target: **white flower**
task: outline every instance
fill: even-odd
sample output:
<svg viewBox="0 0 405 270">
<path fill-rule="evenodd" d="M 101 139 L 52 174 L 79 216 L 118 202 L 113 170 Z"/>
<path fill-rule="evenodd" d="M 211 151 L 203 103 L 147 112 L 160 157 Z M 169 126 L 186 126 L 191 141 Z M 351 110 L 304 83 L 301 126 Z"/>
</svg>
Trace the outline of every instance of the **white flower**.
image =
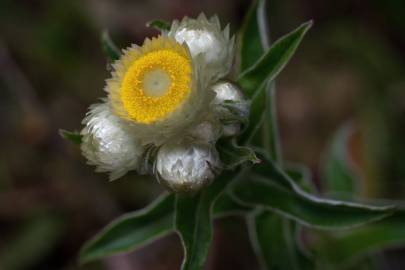
<svg viewBox="0 0 405 270">
<path fill-rule="evenodd" d="M 186 42 L 192 56 L 202 55 L 199 65 L 204 68 L 209 79 L 217 79 L 222 77 L 229 73 L 232 65 L 234 45 L 234 37 L 230 38 L 229 29 L 229 25 L 222 31 L 218 16 L 213 16 L 208 20 L 204 14 L 200 14 L 197 19 L 194 19 L 186 17 L 180 22 L 178 21 L 174 21 L 167 35 L 170 37 L 174 38 L 181 43 Z"/>
<path fill-rule="evenodd" d="M 220 81 L 215 84 L 210 88 L 214 91 L 216 95 L 212 102 L 213 109 L 216 113 L 223 123 L 223 136 L 232 136 L 236 135 L 240 132 L 241 126 L 241 121 L 247 121 L 249 113 L 250 105 L 248 101 L 244 97 L 243 93 L 239 87 L 233 83 L 226 81 Z"/>
<path fill-rule="evenodd" d="M 167 143 L 160 148 L 157 155 L 155 170 L 160 182 L 177 192 L 186 192 L 195 191 L 207 185 L 212 181 L 219 171 L 221 165 L 218 154 L 215 148 L 212 144 L 202 142 L 178 141 L 180 142 Z"/>
<path fill-rule="evenodd" d="M 91 105 L 88 115 L 84 118 L 83 123 L 85 126 L 81 132 L 82 138 L 81 150 L 83 154 L 88 160 L 88 164 L 97 166 L 96 172 L 110 172 L 110 180 L 114 180 L 126 174 L 128 171 L 136 169 L 143 151 L 143 147 L 139 143 L 127 125 L 120 119 L 111 113 L 109 106 L 104 103 L 100 104 Z"/>
<path fill-rule="evenodd" d="M 113 64 L 112 78 L 107 81 L 106 90 L 109 95 L 109 102 L 115 114 L 129 123 L 136 131 L 136 135 L 143 145 L 150 144 L 160 145 L 171 138 L 183 136 L 185 130 L 202 121 L 210 114 L 209 105 L 215 94 L 211 91 L 207 90 L 208 82 L 203 75 L 204 71 L 195 63 L 199 57 L 192 58 L 186 45 L 182 45 L 171 38 L 161 36 L 152 40 L 146 39 L 142 47 L 134 45 L 123 51 L 122 57 Z"/>
</svg>

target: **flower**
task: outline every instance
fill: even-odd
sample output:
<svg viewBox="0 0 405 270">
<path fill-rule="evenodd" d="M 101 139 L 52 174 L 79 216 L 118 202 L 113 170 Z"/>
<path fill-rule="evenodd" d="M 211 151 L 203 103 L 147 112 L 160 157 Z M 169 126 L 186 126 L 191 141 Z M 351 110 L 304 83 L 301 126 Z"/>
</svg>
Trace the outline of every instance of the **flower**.
<svg viewBox="0 0 405 270">
<path fill-rule="evenodd" d="M 234 37 L 230 37 L 229 28 L 229 24 L 222 32 L 218 16 L 213 16 L 208 20 L 202 12 L 197 19 L 194 19 L 186 17 L 181 21 L 174 21 L 167 35 L 174 38 L 180 43 L 184 42 L 188 45 L 190 52 L 193 57 L 200 55 L 202 56 L 199 65 L 206 68 L 209 79 L 217 79 L 222 77 L 229 73 L 232 64 L 234 45 Z"/>
<path fill-rule="evenodd" d="M 173 190 L 177 192 L 186 192 L 195 191 L 209 184 L 214 178 L 217 172 L 221 168 L 219 157 L 214 145 L 208 143 L 197 141 L 179 141 L 181 142 L 168 143 L 162 146 L 159 150 L 156 160 L 156 168 L 155 168 L 159 181 Z"/>
<path fill-rule="evenodd" d="M 202 70 L 197 67 L 186 46 L 179 43 L 171 38 L 161 36 L 146 40 L 141 48 L 135 45 L 123 51 L 122 57 L 113 64 L 112 78 L 107 81 L 106 90 L 109 96 L 109 102 L 114 113 L 134 127 L 142 144 L 151 144 L 159 145 L 170 138 L 180 136 L 183 131 L 206 116 L 204 112 L 214 95 L 212 91 L 206 91 L 207 84 L 203 79 Z"/>
<path fill-rule="evenodd" d="M 241 123 L 247 118 L 248 104 L 245 100 L 240 89 L 235 84 L 222 80 L 230 71 L 233 59 L 234 37 L 230 38 L 229 26 L 222 30 L 217 16 L 208 19 L 202 14 L 197 19 L 185 18 L 180 22 L 174 21 L 169 31 L 164 31 L 157 37 L 145 40 L 142 46 L 133 45 L 122 51 L 121 57 L 113 63 L 111 78 L 106 81 L 105 90 L 108 96 L 101 104 L 93 105 L 84 121 L 82 148 L 83 155 L 88 159 L 88 163 L 97 166 L 96 171 L 110 172 L 110 179 L 118 178 L 131 170 L 136 170 L 140 173 L 155 173 L 160 182 L 175 191 L 195 191 L 210 183 L 221 170 L 222 166 L 215 144 L 221 136 L 231 136 L 239 134 Z"/>
<path fill-rule="evenodd" d="M 88 164 L 97 166 L 96 172 L 110 172 L 110 180 L 114 180 L 122 176 L 129 171 L 137 168 L 138 163 L 143 151 L 143 148 L 133 134 L 129 126 L 124 123 L 121 119 L 112 114 L 108 105 L 104 103 L 92 105 L 88 114 L 83 120 L 84 128 L 81 132 L 82 138 L 81 150 L 83 154 L 88 160 Z"/>
</svg>

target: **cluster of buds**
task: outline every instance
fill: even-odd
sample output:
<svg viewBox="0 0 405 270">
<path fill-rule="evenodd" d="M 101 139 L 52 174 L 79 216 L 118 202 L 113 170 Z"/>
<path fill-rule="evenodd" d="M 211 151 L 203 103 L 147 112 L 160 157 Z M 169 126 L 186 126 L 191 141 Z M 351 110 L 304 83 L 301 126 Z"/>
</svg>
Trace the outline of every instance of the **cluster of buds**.
<svg viewBox="0 0 405 270">
<path fill-rule="evenodd" d="M 240 132 L 249 112 L 249 102 L 244 98 L 242 90 L 227 77 L 231 71 L 234 55 L 234 37 L 230 37 L 229 26 L 222 30 L 217 16 L 207 19 L 202 13 L 197 19 L 186 18 L 180 21 L 174 21 L 168 31 L 163 30 L 158 37 L 145 40 L 142 46 L 133 45 L 123 51 L 120 59 L 114 62 L 111 78 L 107 80 L 105 89 L 107 96 L 101 103 L 92 105 L 83 121 L 84 127 L 81 133 L 83 139 L 81 149 L 89 164 L 95 165 L 98 172 L 109 172 L 111 180 L 119 178 L 131 170 L 135 170 L 139 173 L 154 173 L 159 182 L 176 192 L 184 192 L 195 191 L 210 183 L 222 169 L 221 161 L 215 145 L 219 138 L 237 136 Z"/>
</svg>

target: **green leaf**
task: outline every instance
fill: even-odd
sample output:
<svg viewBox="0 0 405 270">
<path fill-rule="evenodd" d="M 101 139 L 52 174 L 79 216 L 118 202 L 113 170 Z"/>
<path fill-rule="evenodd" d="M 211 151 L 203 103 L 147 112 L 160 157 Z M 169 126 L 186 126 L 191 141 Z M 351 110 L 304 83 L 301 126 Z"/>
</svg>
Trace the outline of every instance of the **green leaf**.
<svg viewBox="0 0 405 270">
<path fill-rule="evenodd" d="M 302 189 L 285 173 L 267 158 L 263 156 L 261 158 L 263 162 L 254 166 L 251 174 L 243 176 L 249 181 L 238 181 L 232 188 L 232 194 L 242 204 L 249 206 L 261 206 L 276 212 L 307 226 L 325 229 L 346 229 L 382 219 L 390 215 L 394 212 L 395 208 L 391 206 L 376 206 L 346 202 L 321 198 L 307 192 Z"/>
<path fill-rule="evenodd" d="M 312 21 L 303 24 L 295 30 L 276 41 L 273 45 L 255 64 L 240 75 L 238 79 L 238 82 L 247 95 L 247 96 L 251 98 L 258 95 L 260 91 L 258 91 L 265 82 L 273 80 L 285 66 L 292 56 L 308 30 L 312 26 Z"/>
<path fill-rule="evenodd" d="M 358 185 L 359 181 L 358 176 L 354 170 L 350 160 L 349 145 L 349 141 L 350 137 L 353 133 L 353 129 L 351 125 L 345 125 L 337 132 L 333 139 L 329 150 L 328 151 L 323 170 L 324 188 L 327 194 L 342 199 L 348 199 L 353 198 L 353 196 L 359 189 Z"/>
<path fill-rule="evenodd" d="M 281 216 L 271 212 L 259 208 L 248 217 L 248 223 L 249 235 L 256 254 L 263 269 L 314 269 L 313 262 L 302 253 L 298 243 L 300 239 L 293 237 L 296 229 L 292 221 L 286 219 Z M 309 179 L 309 172 L 307 168 L 303 166 L 293 165 L 289 164 L 287 171 L 293 181 L 300 185 L 307 187 Z"/>
<path fill-rule="evenodd" d="M 213 207 L 218 197 L 223 191 L 232 178 L 234 178 L 235 173 L 227 172 L 218 177 L 210 186 L 193 195 L 178 194 L 176 198 L 175 211 L 175 225 L 177 232 L 181 238 L 184 250 L 184 256 L 181 270 L 194 270 L 203 269 L 208 253 L 212 238 L 212 231 Z"/>
<path fill-rule="evenodd" d="M 267 151 L 268 151 L 272 158 L 280 163 L 282 159 L 281 154 L 281 145 L 280 145 L 278 128 L 276 106 L 276 86 L 274 81 L 266 83 L 265 98 L 266 105 L 265 103 L 263 120 L 262 133 L 262 143 L 258 146 L 262 147 Z M 262 106 L 259 105 L 255 110 L 260 110 Z"/>
<path fill-rule="evenodd" d="M 275 96 L 276 89 L 274 81 L 267 83 L 264 90 L 265 94 L 259 96 L 252 105 L 252 111 L 250 115 L 249 122 L 252 126 L 244 133 L 245 141 L 255 140 L 251 143 L 256 146 L 264 148 L 270 155 L 273 159 L 281 162 L 281 154 L 278 131 L 277 122 Z M 270 39 L 267 27 L 266 0 L 257 0 L 251 7 L 245 20 L 242 33 L 241 48 L 241 73 L 249 68 L 262 56 L 263 52 L 269 48 Z"/>
<path fill-rule="evenodd" d="M 166 235 L 174 230 L 173 222 L 174 216 L 174 194 L 163 196 L 144 209 L 123 215 L 115 220 L 92 239 L 85 244 L 80 254 L 80 262 L 84 263 L 117 254 L 131 251 L 141 247 L 159 237 Z M 250 208 L 241 205 L 234 201 L 229 195 L 224 193 L 219 196 L 214 205 L 213 214 L 215 218 L 219 218 L 230 215 L 236 215 L 245 214 Z"/>
<path fill-rule="evenodd" d="M 74 144 L 79 145 L 81 144 L 82 140 L 82 134 L 81 136 L 80 132 L 74 131 L 73 132 L 61 129 L 59 129 L 59 133 L 62 138 L 68 141 L 69 141 Z"/>
<path fill-rule="evenodd" d="M 265 117 L 265 112 L 267 104 L 266 97 L 266 85 L 262 85 L 258 91 L 257 90 L 258 95 L 253 98 L 251 102 L 248 122 L 249 124 L 239 137 L 238 141 L 242 145 L 246 145 L 253 140 L 254 136 L 259 135 L 258 132 L 262 127 L 264 123 Z M 263 142 L 264 138 L 261 138 L 258 143 L 251 143 L 256 146 L 261 147 Z"/>
<path fill-rule="evenodd" d="M 251 6 L 244 20 L 243 25 L 241 31 L 241 37 L 240 56 L 241 54 L 240 73 L 246 70 L 254 64 L 262 55 L 264 51 L 263 49 L 262 42 L 258 25 L 258 18 L 257 13 L 258 1 L 255 1 Z"/>
<path fill-rule="evenodd" d="M 266 149 L 277 162 L 281 162 L 281 154 L 278 136 L 278 130 L 276 118 L 275 95 L 275 86 L 272 81 L 284 67 L 292 56 L 308 30 L 312 24 L 311 20 L 290 33 L 279 39 L 274 44 L 255 64 L 240 75 L 238 81 L 242 88 L 251 99 L 251 110 L 249 116 L 249 126 L 242 134 L 239 141 L 243 145 L 251 141 L 263 125 L 263 141 L 257 145 L 266 147 Z"/>
<path fill-rule="evenodd" d="M 250 181 L 241 181 L 233 188 L 233 195 L 238 199 L 240 203 L 249 206 L 261 206 L 298 222 L 303 225 L 323 229 L 345 229 L 354 227 L 382 219 L 392 214 L 395 208 L 391 207 L 382 207 L 358 204 L 325 199 L 300 192 L 296 190 L 290 190 L 268 179 L 263 179 L 258 176 L 252 176 Z"/>
<path fill-rule="evenodd" d="M 263 86 L 257 91 L 257 95 L 252 99 L 248 122 L 250 125 L 244 130 L 239 139 L 240 144 L 244 145 L 249 143 L 258 147 L 264 148 L 274 160 L 281 163 L 282 158 L 281 155 L 281 147 L 279 141 L 278 126 L 276 118 L 275 91 L 276 91 L 275 82 L 269 82 Z"/>
<path fill-rule="evenodd" d="M 154 202 L 147 207 L 141 210 L 126 214 L 115 220 L 92 239 L 85 244 L 81 250 L 79 259 L 80 263 L 84 263 L 123 252 L 129 252 L 146 244 L 157 238 L 169 233 L 173 228 L 173 214 L 174 200 L 175 196 L 172 194 L 170 195 L 164 195 L 160 197 Z"/>
<path fill-rule="evenodd" d="M 258 256 L 262 269 L 289 269 L 294 270 L 301 269 L 298 260 L 298 255 L 291 228 L 291 221 L 285 219 L 271 212 L 258 210 L 249 217 L 248 223 L 249 235 L 252 242 L 255 252 Z"/>
<path fill-rule="evenodd" d="M 118 59 L 119 59 L 121 54 L 119 49 L 118 48 L 111 39 L 107 30 L 106 30 L 102 32 L 101 38 L 101 42 L 102 48 L 106 56 L 108 57 L 109 61 L 113 62 Z"/>
<path fill-rule="evenodd" d="M 253 150 L 248 147 L 242 146 L 238 146 L 235 139 L 230 140 L 229 137 L 218 141 L 216 146 L 220 156 L 222 162 L 225 169 L 233 169 L 238 166 L 245 162 L 249 161 L 255 163 L 261 162 L 256 156 Z"/>
<path fill-rule="evenodd" d="M 149 22 L 146 23 L 147 27 L 152 27 L 158 30 L 163 32 L 164 31 L 169 31 L 171 26 L 169 22 L 162 20 L 153 20 Z"/>
<path fill-rule="evenodd" d="M 324 238 L 324 241 L 317 248 L 317 252 L 327 260 L 329 264 L 334 266 L 334 269 L 344 269 L 367 255 L 390 247 L 394 247 L 405 244 L 405 210 L 401 209 L 388 218 L 372 224 L 334 236 Z"/>
<path fill-rule="evenodd" d="M 261 129 L 261 137 L 262 137 L 258 146 L 263 148 L 269 153 L 271 158 L 277 162 L 281 164 L 282 162 L 281 149 L 281 145 L 279 140 L 279 136 L 277 118 L 276 93 L 276 83 L 274 80 L 266 82 L 265 97 L 265 106 L 263 114 L 263 123 Z M 270 46 L 270 33 L 268 29 L 267 9 L 266 0 L 260 0 L 257 13 L 258 15 L 258 24 L 261 36 L 263 46 L 267 51 Z"/>
</svg>

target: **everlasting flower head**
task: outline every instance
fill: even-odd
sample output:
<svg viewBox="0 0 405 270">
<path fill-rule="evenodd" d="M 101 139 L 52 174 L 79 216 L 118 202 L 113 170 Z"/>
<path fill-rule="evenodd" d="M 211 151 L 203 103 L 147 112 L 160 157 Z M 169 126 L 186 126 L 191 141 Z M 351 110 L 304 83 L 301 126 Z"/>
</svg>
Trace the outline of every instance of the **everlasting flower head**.
<svg viewBox="0 0 405 270">
<path fill-rule="evenodd" d="M 84 122 L 82 150 L 89 163 L 97 166 L 97 171 L 109 171 L 113 179 L 118 178 L 130 170 L 137 170 L 141 173 L 145 173 L 145 169 L 139 164 L 146 164 L 145 159 L 151 159 L 152 166 L 148 173 L 156 173 L 160 181 L 175 191 L 196 190 L 211 182 L 220 170 L 221 164 L 215 146 L 217 140 L 222 136 L 236 135 L 240 129 L 240 115 L 246 116 L 247 104 L 240 90 L 230 81 L 222 82 L 223 77 L 230 72 L 233 56 L 234 38 L 229 36 L 229 27 L 222 31 L 217 16 L 207 19 L 203 14 L 196 19 L 184 18 L 181 22 L 174 21 L 169 31 L 164 31 L 156 38 L 146 39 L 141 46 L 133 45 L 122 51 L 121 57 L 114 63 L 111 78 L 107 80 L 105 90 L 109 96 L 104 103 L 90 107 L 90 111 Z M 229 109 L 228 102 L 239 105 Z M 146 149 L 156 149 L 153 156 Z M 230 133 L 230 123 L 234 124 L 234 130 Z M 235 108 L 239 115 L 235 117 Z"/>
<path fill-rule="evenodd" d="M 191 56 L 186 45 L 182 45 L 171 38 L 160 36 L 151 40 L 146 39 L 142 47 L 133 46 L 125 50 L 121 59 L 113 63 L 114 71 L 111 78 L 107 82 L 106 90 L 109 95 L 109 102 L 113 112 L 119 117 L 126 121 L 135 128 L 142 144 L 154 144 L 159 145 L 172 137 L 178 136 L 180 132 L 202 118 L 202 112 L 214 95 L 205 89 L 204 82 L 201 75 L 202 71 L 196 66 L 195 61 Z"/>
</svg>

